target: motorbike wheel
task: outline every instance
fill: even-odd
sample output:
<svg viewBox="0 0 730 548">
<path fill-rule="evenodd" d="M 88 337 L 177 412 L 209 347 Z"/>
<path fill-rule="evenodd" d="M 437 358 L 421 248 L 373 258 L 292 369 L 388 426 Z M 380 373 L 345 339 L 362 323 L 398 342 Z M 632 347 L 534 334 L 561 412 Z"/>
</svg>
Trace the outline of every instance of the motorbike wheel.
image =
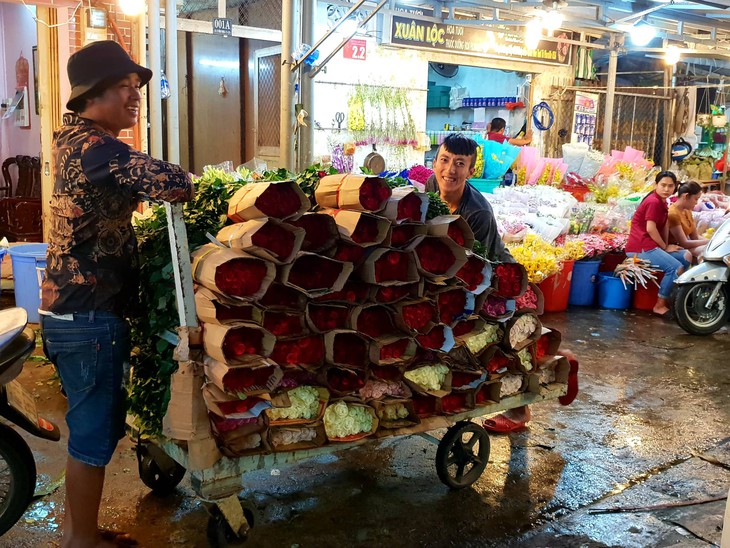
<svg viewBox="0 0 730 548">
<path fill-rule="evenodd" d="M 706 308 L 706 303 L 716 286 L 716 282 L 700 282 L 702 283 L 680 285 L 675 298 L 675 313 L 678 324 L 687 332 L 694 335 L 708 335 L 715 332 L 727 322 L 729 310 L 728 306 L 728 296 L 725 288 L 721 289 L 711 308 Z"/>
<path fill-rule="evenodd" d="M 0 536 L 6 533 L 20 518 L 27 508 L 33 496 L 36 483 L 36 468 L 32 453 L 21 436 L 8 427 L 2 426 L 0 430 Z"/>
</svg>

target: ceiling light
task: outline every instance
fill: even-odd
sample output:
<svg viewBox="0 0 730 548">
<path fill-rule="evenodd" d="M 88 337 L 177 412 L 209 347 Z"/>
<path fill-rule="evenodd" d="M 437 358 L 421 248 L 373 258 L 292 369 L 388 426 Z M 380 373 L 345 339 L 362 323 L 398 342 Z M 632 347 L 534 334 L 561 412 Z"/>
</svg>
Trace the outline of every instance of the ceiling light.
<svg viewBox="0 0 730 548">
<path fill-rule="evenodd" d="M 665 63 L 668 65 L 676 65 L 679 60 L 681 56 L 681 52 L 679 48 L 675 46 L 671 45 L 667 47 L 665 54 Z"/>
<path fill-rule="evenodd" d="M 119 0 L 119 6 L 121 10 L 125 15 L 130 16 L 135 16 L 139 15 L 145 11 L 145 0 Z"/>
<path fill-rule="evenodd" d="M 537 49 L 542 36 L 542 22 L 538 19 L 532 19 L 525 24 L 525 46 L 527 50 L 532 50 Z"/>
<path fill-rule="evenodd" d="M 560 11 L 553 9 L 543 14 L 543 24 L 546 31 L 550 34 L 559 29 L 562 25 L 564 21 L 564 15 Z"/>
<path fill-rule="evenodd" d="M 647 46 L 657 35 L 656 27 L 641 22 L 632 27 L 630 31 L 629 31 L 632 43 L 637 46 Z"/>
</svg>

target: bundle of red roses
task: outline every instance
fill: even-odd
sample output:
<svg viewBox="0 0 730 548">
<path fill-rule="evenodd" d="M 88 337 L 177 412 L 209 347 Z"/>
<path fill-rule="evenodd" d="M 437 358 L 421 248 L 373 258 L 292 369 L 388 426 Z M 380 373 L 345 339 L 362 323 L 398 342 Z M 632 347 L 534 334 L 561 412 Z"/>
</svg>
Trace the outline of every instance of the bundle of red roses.
<svg viewBox="0 0 730 548">
<path fill-rule="evenodd" d="M 475 397 L 475 401 L 476 405 L 485 405 L 493 402 L 496 403 L 499 399 L 499 391 L 494 389 L 495 384 L 483 383 L 476 392 Z"/>
<path fill-rule="evenodd" d="M 493 354 L 487 363 L 486 366 L 487 371 L 492 374 L 500 374 L 507 371 L 509 367 L 512 360 L 503 352 L 496 348 Z"/>
<path fill-rule="evenodd" d="M 236 419 L 226 418 L 212 412 L 208 414 L 215 430 L 221 433 L 231 432 L 237 430 L 242 427 L 256 424 L 260 421 L 258 417 L 241 419 Z"/>
<path fill-rule="evenodd" d="M 326 370 L 325 376 L 328 387 L 334 392 L 342 394 L 355 392 L 365 386 L 366 382 L 366 373 L 364 370 L 358 371 L 336 367 L 331 367 Z"/>
<path fill-rule="evenodd" d="M 256 199 L 255 205 L 265 216 L 281 219 L 285 219 L 294 215 L 302 208 L 302 201 L 300 196 L 291 185 L 292 184 L 270 184 L 266 190 Z"/>
<path fill-rule="evenodd" d="M 229 200 L 228 215 L 233 222 L 241 222 L 264 217 L 270 217 L 278 219 L 287 219 L 304 213 L 310 206 L 309 200 L 303 192 L 294 181 L 273 182 L 250 183 L 240 188 Z"/>
<path fill-rule="evenodd" d="M 353 242 L 363 245 L 371 245 L 379 243 L 380 228 L 378 219 L 363 214 L 359 216 L 356 226 L 350 237 Z"/>
<path fill-rule="evenodd" d="M 265 400 L 255 397 L 250 396 L 242 400 L 234 400 L 217 402 L 217 405 L 221 413 L 227 416 L 245 413 L 251 410 L 252 408 L 261 403 L 265 403 Z"/>
<path fill-rule="evenodd" d="M 324 357 L 324 342 L 322 337 L 318 335 L 312 335 L 301 338 L 277 340 L 270 358 L 280 365 L 316 365 L 321 363 Z"/>
<path fill-rule="evenodd" d="M 386 304 L 391 304 L 399 301 L 409 296 L 417 296 L 418 288 L 418 284 L 416 283 L 397 286 L 390 286 L 378 287 L 373 300 L 376 302 Z"/>
<path fill-rule="evenodd" d="M 310 303 L 307 309 L 308 317 L 314 329 L 321 332 L 337 329 L 342 329 L 346 328 L 348 316 L 351 310 L 346 307 L 342 306 L 318 304 Z"/>
<path fill-rule="evenodd" d="M 412 399 L 415 412 L 420 419 L 434 415 L 438 412 L 439 402 L 439 398 L 429 394 L 414 393 Z"/>
<path fill-rule="evenodd" d="M 244 298 L 253 296 L 262 289 L 262 284 L 268 273 L 268 268 L 265 262 L 258 259 L 250 258 L 238 258 L 226 262 L 218 266 L 215 273 L 215 284 L 219 291 L 231 296 Z"/>
<path fill-rule="evenodd" d="M 230 393 L 236 393 L 245 392 L 254 386 L 265 387 L 272 376 L 277 373 L 277 369 L 274 365 L 261 366 L 263 367 L 247 368 L 240 367 L 229 370 L 224 379 L 224 389 Z"/>
<path fill-rule="evenodd" d="M 436 297 L 440 322 L 449 325 L 453 323 L 458 318 L 464 314 L 467 301 L 465 291 L 459 288 L 438 293 Z"/>
<path fill-rule="evenodd" d="M 222 350 L 225 357 L 230 360 L 236 360 L 247 354 L 260 354 L 262 349 L 263 333 L 258 329 L 254 329 L 243 326 L 228 330 L 224 338 L 222 345 Z"/>
<path fill-rule="evenodd" d="M 332 345 L 332 359 L 333 363 L 355 367 L 364 367 L 368 361 L 367 343 L 361 337 L 354 333 L 336 333 Z"/>
<path fill-rule="evenodd" d="M 436 319 L 436 310 L 432 301 L 422 301 L 404 305 L 401 309 L 401 315 L 403 320 L 407 327 L 414 331 L 420 332 Z"/>
<path fill-rule="evenodd" d="M 301 250 L 316 253 L 332 247 L 337 239 L 339 239 L 339 233 L 334 219 L 329 215 L 317 213 L 310 213 L 304 215 L 298 219 L 288 221 L 291 225 L 305 229 L 305 237 L 302 244 Z"/>
<path fill-rule="evenodd" d="M 434 350 L 441 350 L 444 346 L 446 342 L 446 326 L 442 325 L 436 325 L 426 334 L 421 334 L 416 336 L 416 341 L 424 348 Z"/>
<path fill-rule="evenodd" d="M 242 306 L 228 305 L 224 304 L 218 301 L 212 301 L 215 308 L 215 318 L 221 323 L 225 323 L 235 321 L 257 321 L 254 314 L 257 308 L 251 305 L 240 305 Z"/>
<path fill-rule="evenodd" d="M 336 245 L 334 256 L 333 259 L 344 262 L 350 262 L 354 264 L 359 264 L 366 254 L 367 250 L 362 246 L 344 241 L 339 241 Z"/>
<path fill-rule="evenodd" d="M 268 310 L 264 313 L 263 322 L 263 327 L 277 337 L 284 337 L 302 334 L 304 330 L 303 319 L 301 313 L 290 313 L 282 311 Z"/>
<path fill-rule="evenodd" d="M 482 373 L 478 371 L 474 371 L 452 370 L 452 374 L 451 385 L 452 389 L 458 389 L 466 387 L 482 376 Z"/>
<path fill-rule="evenodd" d="M 444 414 L 454 414 L 468 410 L 467 397 L 467 391 L 457 391 L 444 396 L 441 400 L 441 409 Z"/>
<path fill-rule="evenodd" d="M 382 209 L 391 195 L 391 191 L 384 179 L 377 178 L 369 178 L 364 181 L 360 187 L 359 199 L 362 206 L 365 210 L 374 211 L 378 211 Z"/>
<path fill-rule="evenodd" d="M 469 319 L 458 322 L 452 329 L 455 337 L 460 337 L 468 334 L 472 332 L 476 325 L 476 319 Z"/>
<path fill-rule="evenodd" d="M 327 302 L 336 302 L 359 303 L 364 302 L 367 298 L 371 288 L 366 284 L 349 280 L 348 280 L 340 291 L 336 291 L 314 298 L 314 301 L 318 303 Z"/>
<path fill-rule="evenodd" d="M 269 251 L 273 256 L 282 261 L 288 259 L 291 255 L 293 251 L 295 242 L 295 237 L 294 233 L 273 222 L 268 222 L 256 232 L 252 238 L 253 245 Z"/>
<path fill-rule="evenodd" d="M 297 309 L 303 309 L 306 305 L 306 295 L 291 287 L 276 282 L 271 284 L 266 292 L 259 301 L 261 305 L 268 307 Z"/>
<path fill-rule="evenodd" d="M 508 311 L 507 304 L 507 299 L 506 299 L 495 294 L 489 294 L 483 304 L 481 312 L 488 317 L 493 318 L 500 318 L 506 315 Z"/>
<path fill-rule="evenodd" d="M 406 337 L 389 344 L 382 346 L 380 350 L 380 360 L 383 361 L 401 358 L 405 353 L 408 348 L 410 341 Z"/>
<path fill-rule="evenodd" d="M 412 192 L 407 194 L 398 201 L 397 210 L 396 221 L 400 222 L 405 221 L 422 222 L 424 221 L 422 208 L 423 202 L 416 192 Z"/>
<path fill-rule="evenodd" d="M 496 280 L 496 294 L 503 297 L 514 298 L 519 297 L 523 292 L 526 287 L 526 273 L 524 267 L 516 263 L 502 263 L 495 266 L 494 271 L 494 277 Z"/>
<path fill-rule="evenodd" d="M 455 223 L 451 223 L 448 228 L 448 236 L 457 243 L 458 246 L 464 247 L 466 240 L 463 232 Z"/>
<path fill-rule="evenodd" d="M 400 247 L 404 246 L 417 236 L 419 234 L 418 225 L 411 224 L 393 225 L 391 229 L 390 242 L 392 247 Z"/>
<path fill-rule="evenodd" d="M 485 271 L 488 264 L 485 260 L 478 256 L 473 254 L 468 256 L 466 264 L 456 273 L 456 277 L 464 283 L 469 291 L 475 292 L 480 286 L 484 285 L 485 290 L 488 284 L 485 283 Z"/>
<path fill-rule="evenodd" d="M 452 250 L 445 242 L 438 238 L 432 237 L 426 237 L 414 248 L 419 262 L 420 267 L 426 274 L 435 275 L 445 275 L 455 263 L 456 259 Z"/>
<path fill-rule="evenodd" d="M 393 333 L 395 329 L 391 312 L 388 308 L 378 305 L 374 305 L 362 309 L 357 313 L 355 329 L 359 332 L 364 334 L 372 338 L 376 338 Z"/>
<path fill-rule="evenodd" d="M 378 365 L 370 368 L 371 374 L 377 379 L 385 381 L 400 381 L 403 377 L 403 370 L 397 366 L 391 365 Z"/>
<path fill-rule="evenodd" d="M 335 287 L 336 283 L 345 272 L 349 273 L 353 266 L 349 263 L 344 263 L 332 260 L 318 255 L 310 254 L 301 254 L 292 264 L 287 277 L 287 281 L 291 284 L 308 291 L 314 291 L 330 289 Z"/>
<path fill-rule="evenodd" d="M 374 265 L 375 279 L 377 283 L 392 281 L 409 281 L 411 278 L 411 254 L 407 252 L 392 250 L 383 254 L 376 260 Z"/>
</svg>

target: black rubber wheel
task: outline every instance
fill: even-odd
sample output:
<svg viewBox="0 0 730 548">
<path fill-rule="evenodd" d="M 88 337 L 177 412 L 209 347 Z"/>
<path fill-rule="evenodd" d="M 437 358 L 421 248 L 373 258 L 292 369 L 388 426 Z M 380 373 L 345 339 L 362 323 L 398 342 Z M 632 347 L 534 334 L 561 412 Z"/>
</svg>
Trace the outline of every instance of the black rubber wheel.
<svg viewBox="0 0 730 548">
<path fill-rule="evenodd" d="M 438 446 L 436 457 L 436 468 L 439 479 L 450 488 L 456 490 L 468 487 L 478 480 L 487 465 L 490 451 L 490 444 L 489 437 L 485 429 L 479 425 L 468 421 L 458 423 L 450 428 L 442 439 Z"/>
<path fill-rule="evenodd" d="M 708 335 L 717 331 L 727 322 L 730 311 L 730 305 L 726 286 L 721 288 L 711 308 L 705 307 L 718 282 L 699 282 L 701 283 L 683 285 L 679 286 L 675 299 L 674 311 L 678 324 L 687 332 L 694 335 Z"/>
<path fill-rule="evenodd" d="M 36 469 L 33 455 L 23 438 L 12 429 L 2 426 L 0 430 L 0 536 L 6 533 L 20 518 L 26 510 L 32 499 L 36 483 Z"/>
<path fill-rule="evenodd" d="M 159 463 L 151 453 L 143 444 L 137 447 L 138 455 L 138 466 L 140 478 L 145 485 L 151 489 L 154 495 L 162 497 L 172 494 L 185 476 L 186 469 L 173 460 L 168 458 L 168 461 L 164 463 Z"/>
<path fill-rule="evenodd" d="M 224 548 L 237 546 L 241 546 L 248 540 L 248 534 L 241 535 L 233 531 L 231 527 L 216 505 L 209 510 L 211 514 L 208 522 L 207 531 L 208 542 L 212 548 Z M 250 527 L 249 531 L 253 528 L 255 519 L 255 513 L 242 502 L 241 504 L 244 515 Z"/>
</svg>

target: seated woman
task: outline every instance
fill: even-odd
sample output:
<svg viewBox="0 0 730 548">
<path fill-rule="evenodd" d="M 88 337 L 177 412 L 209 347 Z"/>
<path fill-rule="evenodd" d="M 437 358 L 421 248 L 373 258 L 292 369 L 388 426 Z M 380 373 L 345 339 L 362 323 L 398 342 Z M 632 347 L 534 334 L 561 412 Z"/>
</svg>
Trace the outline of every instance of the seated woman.
<svg viewBox="0 0 730 548">
<path fill-rule="evenodd" d="M 634 254 L 640 258 L 647 260 L 664 272 L 664 276 L 661 282 L 657 301 L 653 309 L 654 314 L 665 315 L 669 312 L 671 290 L 675 279 L 690 264 L 685 257 L 685 250 L 678 246 L 669 243 L 668 198 L 675 193 L 677 186 L 676 174 L 669 171 L 663 171 L 655 177 L 655 189 L 645 197 L 637 209 L 632 219 L 630 233 L 626 248 L 627 255 Z"/>
<path fill-rule="evenodd" d="M 680 246 L 688 251 L 690 255 L 687 259 L 691 261 L 693 257 L 700 260 L 709 240 L 699 237 L 692 212 L 699 200 L 702 189 L 698 183 L 691 181 L 680 184 L 677 192 L 678 196 L 677 201 L 669 207 L 668 213 L 669 225 L 669 242 Z"/>
</svg>

